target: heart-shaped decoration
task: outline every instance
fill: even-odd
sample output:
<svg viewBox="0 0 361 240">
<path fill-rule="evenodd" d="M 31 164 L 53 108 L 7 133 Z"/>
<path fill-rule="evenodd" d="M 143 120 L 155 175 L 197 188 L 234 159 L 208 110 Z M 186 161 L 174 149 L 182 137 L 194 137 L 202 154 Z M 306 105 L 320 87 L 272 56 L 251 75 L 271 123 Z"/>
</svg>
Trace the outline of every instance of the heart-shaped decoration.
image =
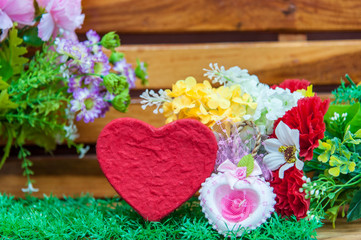
<svg viewBox="0 0 361 240">
<path fill-rule="evenodd" d="M 272 187 L 260 177 L 253 176 L 237 181 L 234 185 L 230 185 L 229 176 L 225 173 L 220 173 L 216 174 L 212 174 L 202 185 L 199 198 L 203 211 L 210 224 L 221 234 L 228 236 L 235 234 L 238 236 L 242 235 L 245 228 L 252 229 L 256 228 L 266 221 L 274 210 L 274 206 L 276 202 Z"/>
<path fill-rule="evenodd" d="M 173 122 L 158 129 L 138 120 L 129 118 L 122 118 L 111 121 L 102 131 L 98 139 L 96 148 L 98 161 L 102 170 L 110 183 L 123 199 L 137 211 L 145 219 L 151 221 L 159 221 L 189 199 L 200 187 L 202 182 L 211 175 L 215 162 L 217 151 L 217 142 L 211 130 L 196 120 L 184 119 Z"/>
</svg>

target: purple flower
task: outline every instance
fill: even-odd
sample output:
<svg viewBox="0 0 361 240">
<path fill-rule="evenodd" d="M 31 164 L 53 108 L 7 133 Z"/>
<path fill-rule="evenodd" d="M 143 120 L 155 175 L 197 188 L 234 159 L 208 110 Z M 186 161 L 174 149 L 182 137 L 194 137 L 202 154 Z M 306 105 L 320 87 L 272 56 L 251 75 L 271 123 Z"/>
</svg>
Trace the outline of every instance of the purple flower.
<svg viewBox="0 0 361 240">
<path fill-rule="evenodd" d="M 94 121 L 94 119 L 99 117 L 104 114 L 103 113 L 103 109 L 107 107 L 106 103 L 96 90 L 96 88 L 90 89 L 92 90 L 85 88 L 80 88 L 76 90 L 75 90 L 73 94 L 74 100 L 70 100 L 71 106 L 71 111 L 76 112 L 77 112 L 76 120 L 79 121 L 83 119 L 85 123 L 92 122 Z"/>
<path fill-rule="evenodd" d="M 86 34 L 86 36 L 88 40 L 84 42 L 87 47 L 93 52 L 91 53 L 97 54 L 101 52 L 101 46 L 102 45 L 98 44 L 100 40 L 100 36 L 93 30 L 89 30 Z"/>
<path fill-rule="evenodd" d="M 93 65 L 93 73 L 101 75 L 104 75 L 102 76 L 109 74 L 111 68 L 108 57 L 102 52 L 97 53 L 99 54 L 93 55 L 92 59 Z"/>
<path fill-rule="evenodd" d="M 98 43 L 100 41 L 100 37 L 94 30 L 90 29 L 86 34 L 86 36 L 88 40 L 89 43 L 92 44 Z"/>
<path fill-rule="evenodd" d="M 221 122 L 217 122 L 217 125 L 219 125 L 223 133 L 218 133 L 218 148 L 216 161 L 215 168 L 216 171 L 219 165 L 220 165 L 228 159 L 230 161 L 235 165 L 237 165 L 241 158 L 251 153 L 252 149 L 248 147 L 254 145 L 255 140 L 254 136 L 247 140 L 243 140 L 237 130 L 237 126 L 233 123 L 227 123 L 231 125 L 231 130 L 229 134 L 230 135 L 226 134 L 227 130 L 222 127 Z M 257 154 L 254 159 L 260 167 L 263 175 L 266 180 L 271 179 L 271 171 L 267 168 L 263 162 L 264 154 Z"/>
<path fill-rule="evenodd" d="M 84 43 L 76 42 L 72 40 L 68 39 L 58 39 L 56 42 L 57 46 L 56 51 L 60 54 L 70 58 L 70 59 L 67 63 L 68 67 L 71 72 L 75 72 L 79 71 L 82 73 L 92 73 L 91 69 L 93 68 L 93 63 L 89 50 Z"/>
<path fill-rule="evenodd" d="M 134 71 L 132 68 L 131 64 L 128 64 L 125 59 L 124 57 L 123 59 L 116 63 L 115 64 L 113 69 L 126 77 L 129 84 L 129 87 L 130 89 L 135 87 L 136 76 Z"/>
</svg>

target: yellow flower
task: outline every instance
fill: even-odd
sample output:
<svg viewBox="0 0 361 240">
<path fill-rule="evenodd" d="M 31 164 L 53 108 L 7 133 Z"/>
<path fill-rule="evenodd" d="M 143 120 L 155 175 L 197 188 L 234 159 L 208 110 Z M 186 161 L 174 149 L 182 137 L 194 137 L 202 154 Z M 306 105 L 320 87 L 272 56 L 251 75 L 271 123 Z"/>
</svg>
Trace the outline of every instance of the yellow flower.
<svg viewBox="0 0 361 240">
<path fill-rule="evenodd" d="M 305 97 L 312 97 L 316 94 L 313 92 L 313 85 L 309 85 L 307 88 L 307 90 L 303 89 L 300 89 L 296 91 L 299 92 Z"/>
<path fill-rule="evenodd" d="M 209 82 L 205 80 L 203 83 L 197 83 L 193 77 L 189 77 L 184 80 L 177 81 L 172 87 L 172 90 L 165 90 L 166 94 L 172 99 L 171 102 L 164 103 L 163 108 L 164 114 L 167 119 L 167 123 L 178 119 L 187 118 L 192 118 L 200 120 L 201 122 L 210 127 L 214 125 L 216 121 L 221 121 L 225 119 L 229 119 L 235 122 L 242 121 L 244 120 L 243 116 L 253 114 L 257 106 L 257 105 L 248 94 L 242 94 L 241 86 L 237 86 L 213 88 Z"/>
</svg>

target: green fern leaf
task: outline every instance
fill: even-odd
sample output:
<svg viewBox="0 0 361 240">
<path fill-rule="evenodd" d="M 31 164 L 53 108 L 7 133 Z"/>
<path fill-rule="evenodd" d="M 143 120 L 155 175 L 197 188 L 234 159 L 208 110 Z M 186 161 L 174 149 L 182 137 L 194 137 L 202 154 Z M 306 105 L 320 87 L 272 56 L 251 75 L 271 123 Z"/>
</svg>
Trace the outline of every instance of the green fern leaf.
<svg viewBox="0 0 361 240">
<path fill-rule="evenodd" d="M 23 65 L 27 63 L 28 59 L 22 56 L 27 53 L 27 49 L 25 47 L 19 46 L 21 45 L 23 41 L 22 39 L 18 37 L 18 30 L 17 30 L 14 25 L 13 27 L 9 32 L 9 37 L 8 35 L 9 41 L 9 52 L 8 61 L 13 70 L 13 74 L 20 74 L 23 69 Z"/>
</svg>

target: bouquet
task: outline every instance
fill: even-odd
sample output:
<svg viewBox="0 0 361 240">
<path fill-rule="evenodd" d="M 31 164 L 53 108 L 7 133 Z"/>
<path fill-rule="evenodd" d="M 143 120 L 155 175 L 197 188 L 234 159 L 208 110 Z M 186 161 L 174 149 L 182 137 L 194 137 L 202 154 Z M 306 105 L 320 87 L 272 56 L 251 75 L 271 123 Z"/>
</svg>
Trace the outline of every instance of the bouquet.
<svg viewBox="0 0 361 240">
<path fill-rule="evenodd" d="M 80 28 L 85 17 L 81 12 L 81 1 L 17 0 L 11 0 L 0 3 L 1 18 L 0 55 L 0 135 L 6 142 L 0 164 L 0 169 L 8 157 L 12 145 L 19 149 L 18 157 L 23 160 L 22 167 L 27 178 L 27 187 L 22 191 L 29 192 L 37 191 L 33 186 L 30 177 L 33 173 L 31 169 L 32 163 L 27 157 L 31 154 L 24 146 L 27 142 L 32 142 L 48 151 L 54 150 L 57 144 L 66 143 L 69 147 L 74 146 L 82 158 L 89 148 L 75 142 L 78 136 L 75 121 L 93 122 L 95 118 L 103 117 L 111 106 L 121 112 L 125 112 L 130 102 L 129 89 L 135 86 L 136 77 L 140 78 L 143 84 L 147 83 L 146 64 L 139 62 L 135 69 L 127 62 L 123 54 L 115 50 L 120 44 L 119 36 L 113 32 L 105 34 L 102 38 L 93 30 L 89 30 L 86 34 L 87 41 L 79 42 L 75 33 L 75 29 Z"/>
<path fill-rule="evenodd" d="M 210 64 L 210 69 L 205 69 L 205 76 L 210 79 L 199 83 L 192 77 L 178 81 L 169 89 L 156 92 L 147 90 L 141 95 L 143 107 L 156 106 L 154 113 L 163 113 L 167 123 L 184 118 L 191 118 L 199 120 L 213 130 L 218 140 L 218 151 L 214 174 L 207 179 L 200 190 L 200 204 L 210 224 L 222 234 L 226 236 L 242 235 L 243 231 L 255 229 L 271 218 L 281 217 L 294 222 L 303 220 L 318 222 L 326 217 L 335 222 L 340 208 L 344 217 L 348 205 L 347 217 L 349 221 L 361 218 L 361 161 L 360 157 L 361 129 L 360 112 L 361 86 L 356 86 L 349 77 L 350 85 L 346 86 L 343 81 L 339 88 L 333 92 L 335 99 L 331 104 L 330 99 L 323 100 L 313 92 L 311 83 L 306 80 L 288 79 L 278 85 L 269 86 L 260 82 L 256 75 L 250 75 L 247 70 L 236 67 L 226 69 L 215 64 Z"/>
</svg>

